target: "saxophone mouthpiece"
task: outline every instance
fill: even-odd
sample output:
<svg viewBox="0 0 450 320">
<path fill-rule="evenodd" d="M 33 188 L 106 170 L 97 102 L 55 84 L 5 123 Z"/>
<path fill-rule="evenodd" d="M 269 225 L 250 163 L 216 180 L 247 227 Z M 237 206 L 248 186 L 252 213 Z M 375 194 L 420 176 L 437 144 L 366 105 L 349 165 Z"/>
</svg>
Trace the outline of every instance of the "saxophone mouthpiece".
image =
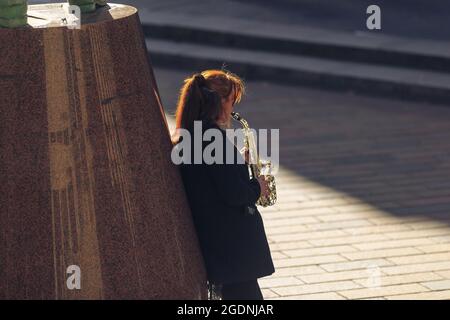
<svg viewBox="0 0 450 320">
<path fill-rule="evenodd" d="M 240 113 L 235 112 L 231 112 L 231 115 L 235 120 L 240 121 L 241 117 L 239 114 Z"/>
</svg>

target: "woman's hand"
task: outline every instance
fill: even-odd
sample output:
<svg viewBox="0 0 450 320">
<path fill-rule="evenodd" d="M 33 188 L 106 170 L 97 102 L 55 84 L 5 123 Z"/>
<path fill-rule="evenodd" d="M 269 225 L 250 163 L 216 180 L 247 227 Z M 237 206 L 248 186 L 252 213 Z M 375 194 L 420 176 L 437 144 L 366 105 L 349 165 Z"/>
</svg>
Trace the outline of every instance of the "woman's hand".
<svg viewBox="0 0 450 320">
<path fill-rule="evenodd" d="M 247 164 L 249 163 L 249 150 L 245 147 L 243 147 L 240 151 L 240 153 L 244 159 Z"/>
<path fill-rule="evenodd" d="M 257 178 L 257 179 L 260 185 L 261 191 L 261 197 L 264 196 L 268 196 L 270 192 L 269 190 L 268 183 L 265 179 L 263 175 L 262 175 Z"/>
</svg>

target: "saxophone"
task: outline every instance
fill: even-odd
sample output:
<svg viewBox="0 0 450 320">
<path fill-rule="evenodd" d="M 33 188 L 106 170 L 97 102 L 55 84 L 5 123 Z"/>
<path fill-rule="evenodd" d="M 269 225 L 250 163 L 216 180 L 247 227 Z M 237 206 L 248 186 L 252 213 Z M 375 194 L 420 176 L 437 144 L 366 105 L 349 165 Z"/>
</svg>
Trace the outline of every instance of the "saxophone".
<svg viewBox="0 0 450 320">
<path fill-rule="evenodd" d="M 270 174 L 271 172 L 272 165 L 270 161 L 262 160 L 259 157 L 253 133 L 250 128 L 247 121 L 241 117 L 239 113 L 233 112 L 231 114 L 232 118 L 240 123 L 243 129 L 244 133 L 244 145 L 249 152 L 249 165 L 252 177 L 257 178 L 263 176 L 268 185 L 269 193 L 268 195 L 263 195 L 257 200 L 256 204 L 265 207 L 274 205 L 277 199 L 276 189 L 276 185 L 274 176 Z"/>
</svg>

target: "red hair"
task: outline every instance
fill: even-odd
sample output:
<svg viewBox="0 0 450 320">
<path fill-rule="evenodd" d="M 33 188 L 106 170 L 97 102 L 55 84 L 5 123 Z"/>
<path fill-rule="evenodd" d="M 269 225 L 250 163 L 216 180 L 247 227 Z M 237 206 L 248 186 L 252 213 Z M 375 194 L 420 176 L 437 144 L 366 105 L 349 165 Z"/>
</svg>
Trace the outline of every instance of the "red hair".
<svg viewBox="0 0 450 320">
<path fill-rule="evenodd" d="M 215 122 L 219 116 L 222 107 L 221 98 L 228 99 L 234 88 L 233 104 L 239 103 L 245 92 L 244 84 L 241 78 L 230 72 L 222 70 L 206 70 L 202 72 L 192 75 L 184 80 L 184 84 L 181 88 L 177 105 L 176 116 L 176 128 L 192 129 L 194 121 L 199 120 L 203 120 Z"/>
</svg>

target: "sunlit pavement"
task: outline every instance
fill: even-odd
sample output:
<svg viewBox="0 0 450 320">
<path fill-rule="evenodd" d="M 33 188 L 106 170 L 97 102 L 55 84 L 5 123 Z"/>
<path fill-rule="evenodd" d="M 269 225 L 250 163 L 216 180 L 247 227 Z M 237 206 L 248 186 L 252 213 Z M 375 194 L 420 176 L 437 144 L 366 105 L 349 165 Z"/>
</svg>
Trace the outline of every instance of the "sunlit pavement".
<svg viewBox="0 0 450 320">
<path fill-rule="evenodd" d="M 257 82 L 248 82 L 248 95 L 237 109 L 254 128 L 280 128 L 280 170 L 277 176 L 278 202 L 275 206 L 261 210 L 276 267 L 276 274 L 259 280 L 265 299 L 450 299 L 450 108 L 436 105 L 407 103 L 391 100 L 379 99 Z M 189 73 L 154 69 L 162 99 L 170 123 L 181 81 Z"/>
</svg>

